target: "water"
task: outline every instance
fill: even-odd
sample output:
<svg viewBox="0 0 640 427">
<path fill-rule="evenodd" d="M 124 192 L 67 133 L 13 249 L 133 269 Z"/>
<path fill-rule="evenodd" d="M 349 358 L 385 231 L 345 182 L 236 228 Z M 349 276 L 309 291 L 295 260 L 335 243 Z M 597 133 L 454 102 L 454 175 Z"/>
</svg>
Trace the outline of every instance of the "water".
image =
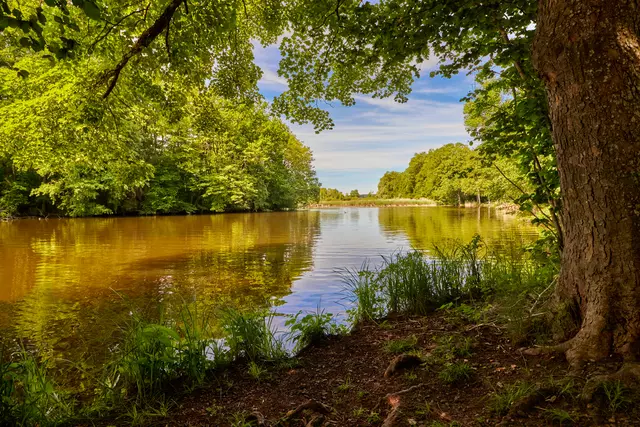
<svg viewBox="0 0 640 427">
<path fill-rule="evenodd" d="M 367 258 L 375 264 L 381 255 L 413 247 L 427 251 L 451 238 L 468 242 L 477 232 L 492 246 L 500 248 L 530 242 L 537 237 L 537 230 L 525 221 L 486 209 L 461 209 L 437 207 L 393 207 L 389 208 L 345 208 L 273 213 L 157 217 L 24 220 L 0 224 L 0 332 L 5 340 L 18 337 L 48 356 L 88 364 L 106 357 L 110 347 L 117 342 L 118 328 L 133 310 L 142 310 L 151 318 L 173 316 L 172 307 L 184 301 L 195 301 L 202 307 L 222 306 L 261 307 L 276 305 L 278 313 L 293 313 L 322 307 L 335 314 L 344 313 L 344 295 L 338 268 L 359 267 Z"/>
</svg>

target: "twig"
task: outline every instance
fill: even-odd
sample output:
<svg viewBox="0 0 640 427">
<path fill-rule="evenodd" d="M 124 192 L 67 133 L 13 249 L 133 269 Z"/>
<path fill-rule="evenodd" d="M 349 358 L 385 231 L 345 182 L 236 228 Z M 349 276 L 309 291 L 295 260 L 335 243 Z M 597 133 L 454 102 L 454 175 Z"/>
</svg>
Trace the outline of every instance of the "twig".
<svg viewBox="0 0 640 427">
<path fill-rule="evenodd" d="M 506 328 L 498 326 L 494 323 L 484 323 L 480 324 L 474 325 L 466 329 L 466 331 L 471 331 L 478 328 L 483 327 L 493 327 L 499 330 L 499 331 Z"/>
</svg>

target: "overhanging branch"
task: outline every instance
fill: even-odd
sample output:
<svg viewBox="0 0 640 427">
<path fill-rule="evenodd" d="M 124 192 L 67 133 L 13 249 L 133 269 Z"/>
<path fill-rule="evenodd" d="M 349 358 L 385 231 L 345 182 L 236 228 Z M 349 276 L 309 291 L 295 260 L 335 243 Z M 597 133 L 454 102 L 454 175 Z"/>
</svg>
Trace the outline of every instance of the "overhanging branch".
<svg viewBox="0 0 640 427">
<path fill-rule="evenodd" d="M 186 7 L 186 0 L 172 0 L 162 13 L 150 27 L 143 32 L 134 45 L 122 58 L 113 70 L 109 71 L 102 76 L 102 81 L 107 83 L 107 90 L 102 98 L 107 98 L 115 87 L 121 72 L 126 66 L 131 58 L 139 54 L 142 50 L 150 45 L 170 24 L 172 18 L 179 6 L 184 2 Z"/>
</svg>

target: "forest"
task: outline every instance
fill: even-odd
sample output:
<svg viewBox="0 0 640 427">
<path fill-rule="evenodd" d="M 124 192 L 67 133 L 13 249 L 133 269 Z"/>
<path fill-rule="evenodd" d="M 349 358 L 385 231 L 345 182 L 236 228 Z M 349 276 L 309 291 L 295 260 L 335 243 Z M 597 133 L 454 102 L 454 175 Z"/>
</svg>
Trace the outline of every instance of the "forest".
<svg viewBox="0 0 640 427">
<path fill-rule="evenodd" d="M 507 160 L 500 160 L 492 164 L 484 164 L 477 150 L 473 150 L 464 144 L 447 144 L 439 148 L 415 154 L 404 172 L 388 172 L 379 180 L 377 196 L 383 198 L 423 198 L 450 205 L 461 205 L 468 201 L 472 201 L 478 204 L 493 201 L 513 201 L 522 195 L 514 183 L 524 181 L 514 163 Z"/>
<path fill-rule="evenodd" d="M 93 80 L 103 65 L 110 62 L 116 38 L 108 25 L 100 27 L 97 20 L 90 19 L 81 28 L 70 20 L 83 12 L 77 8 L 62 9 L 62 13 L 45 16 L 41 7 L 30 10 L 35 35 L 30 39 L 22 37 L 20 32 L 3 33 L 0 51 L 0 217 L 61 215 L 74 217 L 113 214 L 160 214 L 291 209 L 317 197 L 319 186 L 312 163 L 312 153 L 293 134 L 257 93 L 226 97 L 216 87 L 214 80 L 227 77 L 217 75 L 196 83 L 180 76 L 168 77 L 164 71 L 142 72 L 119 81 L 118 90 L 105 101 L 98 95 Z M 25 50 L 23 46 L 61 28 L 65 35 L 47 48 L 48 55 L 39 48 Z M 79 49 L 70 37 L 71 32 L 78 40 L 96 36 L 88 55 L 65 61 L 56 60 L 73 56 Z M 0 30 L 17 22 L 4 14 L 0 15 Z"/>
</svg>

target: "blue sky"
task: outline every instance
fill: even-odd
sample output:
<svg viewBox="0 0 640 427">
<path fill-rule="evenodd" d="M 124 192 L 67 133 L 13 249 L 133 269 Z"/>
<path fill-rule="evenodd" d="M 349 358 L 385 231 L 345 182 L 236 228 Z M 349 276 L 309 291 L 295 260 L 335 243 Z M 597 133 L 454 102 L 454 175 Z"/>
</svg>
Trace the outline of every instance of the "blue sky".
<svg viewBox="0 0 640 427">
<path fill-rule="evenodd" d="M 436 60 L 423 64 L 423 77 L 415 82 L 408 103 L 399 104 L 390 99 L 373 99 L 364 95 L 356 96 L 356 106 L 345 107 L 337 103 L 327 108 L 336 124 L 333 129 L 316 134 L 311 125 L 299 125 L 288 123 L 295 135 L 313 150 L 318 178 L 324 187 L 337 188 L 342 191 L 357 189 L 362 193 L 376 191 L 378 180 L 388 170 L 403 171 L 414 154 L 449 143 L 468 141 L 469 137 L 464 128 L 461 98 L 466 95 L 473 85 L 473 79 L 465 75 L 458 75 L 451 79 L 429 77 L 427 72 L 435 67 Z M 277 46 L 261 47 L 257 45 L 254 49 L 255 57 L 264 74 L 259 83 L 260 90 L 269 101 L 286 89 L 286 81 L 277 75 L 280 53 Z"/>
</svg>

